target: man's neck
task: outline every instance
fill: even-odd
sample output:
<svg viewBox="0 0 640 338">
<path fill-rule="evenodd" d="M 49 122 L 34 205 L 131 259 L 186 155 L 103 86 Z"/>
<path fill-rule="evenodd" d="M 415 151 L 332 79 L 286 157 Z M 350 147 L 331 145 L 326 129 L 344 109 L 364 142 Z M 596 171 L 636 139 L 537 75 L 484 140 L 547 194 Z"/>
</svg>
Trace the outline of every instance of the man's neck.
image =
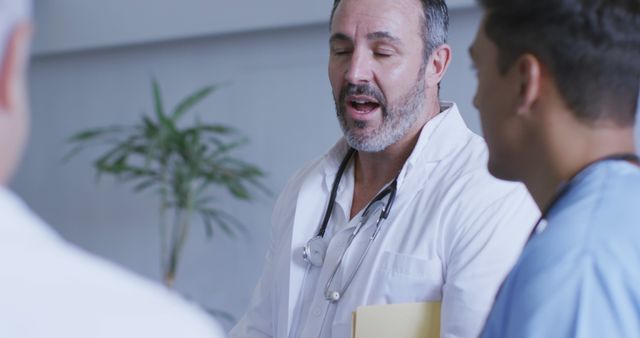
<svg viewBox="0 0 640 338">
<path fill-rule="evenodd" d="M 403 138 L 379 152 L 358 152 L 355 158 L 355 183 L 367 186 L 377 186 L 380 188 L 397 176 L 407 159 L 411 154 L 416 145 L 422 130 L 429 120 L 430 120 L 440 112 L 440 105 L 438 100 L 427 100 L 431 102 L 419 119 L 414 123 L 415 127 L 406 134 Z"/>
<path fill-rule="evenodd" d="M 388 183 L 398 176 L 406 161 L 413 151 L 418 140 L 420 132 L 422 128 L 414 131 L 401 140 L 388 147 L 384 150 L 380 152 L 357 152 L 354 161 L 354 191 L 350 216 L 352 218 L 373 199 L 376 194 Z"/>
<path fill-rule="evenodd" d="M 590 164 L 611 155 L 627 153 L 635 153 L 634 136 L 633 127 L 624 128 L 615 126 L 607 126 L 600 128 L 585 128 L 569 132 L 565 131 L 564 136 L 557 138 L 555 142 L 551 143 L 542 151 L 546 156 L 536 160 L 538 164 L 533 163 L 524 182 L 539 208 L 544 211 L 548 208 L 558 191 L 560 185 L 567 182 Z"/>
<path fill-rule="evenodd" d="M 413 151 L 418 140 L 420 134 L 426 123 L 440 112 L 440 104 L 437 96 L 429 100 L 426 100 L 427 104 L 425 109 L 418 119 L 415 123 L 415 128 L 410 131 L 400 140 L 379 152 L 357 152 L 354 162 L 354 191 L 350 215 L 352 219 L 360 210 L 366 206 L 385 185 L 398 176 L 406 161 Z"/>
<path fill-rule="evenodd" d="M 417 134 L 406 142 L 399 142 L 389 147 L 383 151 L 374 153 L 360 152 L 357 153 L 354 161 L 354 191 L 350 216 L 352 218 L 389 182 L 398 176 L 398 175 L 414 148 L 419 134 Z"/>
<path fill-rule="evenodd" d="M 380 186 L 385 184 L 397 176 L 409 156 L 413 150 L 417 141 L 418 135 L 416 135 L 410 139 L 404 142 L 399 142 L 380 152 L 371 153 L 363 152 L 358 152 L 355 158 L 355 168 L 354 172 L 356 184 Z"/>
</svg>

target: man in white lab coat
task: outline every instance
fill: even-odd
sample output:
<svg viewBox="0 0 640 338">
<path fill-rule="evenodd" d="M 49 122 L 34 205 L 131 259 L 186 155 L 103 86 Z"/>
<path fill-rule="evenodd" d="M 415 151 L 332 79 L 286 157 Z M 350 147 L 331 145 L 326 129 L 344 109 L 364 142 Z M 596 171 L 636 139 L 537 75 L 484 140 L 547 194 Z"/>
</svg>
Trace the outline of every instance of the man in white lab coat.
<svg viewBox="0 0 640 338">
<path fill-rule="evenodd" d="M 231 332 L 231 337 L 322 337 L 347 338 L 351 336 L 352 311 L 363 305 L 441 301 L 441 337 L 471 338 L 478 335 L 499 285 L 517 257 L 539 213 L 523 186 L 496 180 L 486 170 L 486 149 L 484 141 L 465 126 L 455 104 L 439 101 L 439 84 L 451 60 L 451 49 L 446 43 L 448 16 L 444 0 L 335 0 L 331 23 L 329 73 L 337 114 L 345 136 L 326 155 L 308 165 L 291 179 L 278 200 L 273 215 L 273 232 L 265 269 L 246 314 Z"/>
<path fill-rule="evenodd" d="M 103 260 L 98 259 L 66 243 L 41 220 L 31 212 L 23 202 L 5 186 L 17 166 L 26 139 L 29 113 L 26 89 L 26 75 L 31 34 L 30 13 L 31 2 L 24 0 L 0 0 L 0 268 L 0 337 L 13 338 L 118 338 L 165 337 L 215 338 L 224 337 L 220 327 L 206 315 L 170 291 L 127 272 Z"/>
</svg>

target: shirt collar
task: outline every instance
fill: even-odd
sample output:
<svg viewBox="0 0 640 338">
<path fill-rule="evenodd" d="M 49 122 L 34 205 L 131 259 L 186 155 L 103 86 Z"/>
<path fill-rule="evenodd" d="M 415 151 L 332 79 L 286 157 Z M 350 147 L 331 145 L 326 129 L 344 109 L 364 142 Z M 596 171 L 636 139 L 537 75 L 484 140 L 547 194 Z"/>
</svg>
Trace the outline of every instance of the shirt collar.
<svg viewBox="0 0 640 338">
<path fill-rule="evenodd" d="M 324 157 L 325 160 L 320 163 L 323 163 L 322 172 L 324 179 L 325 192 L 330 193 L 332 186 L 337 174 L 338 169 L 346 154 L 349 148 L 349 146 L 344 137 L 338 140 L 337 142 Z M 352 165 L 349 165 L 345 171 L 344 175 L 346 175 L 350 172 Z M 344 178 L 343 176 L 341 183 L 343 183 Z M 351 172 L 352 176 L 353 174 L 352 170 Z"/>
</svg>

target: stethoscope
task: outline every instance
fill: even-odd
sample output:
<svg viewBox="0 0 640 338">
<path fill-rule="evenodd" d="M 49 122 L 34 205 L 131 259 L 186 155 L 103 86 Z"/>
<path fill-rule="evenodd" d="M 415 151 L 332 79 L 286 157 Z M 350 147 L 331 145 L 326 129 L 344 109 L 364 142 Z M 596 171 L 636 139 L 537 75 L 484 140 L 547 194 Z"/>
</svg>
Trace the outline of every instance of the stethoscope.
<svg viewBox="0 0 640 338">
<path fill-rule="evenodd" d="M 348 238 L 346 245 L 341 254 L 325 286 L 325 298 L 333 303 L 338 302 L 353 280 L 373 242 L 380 231 L 382 222 L 388 217 L 396 195 L 397 187 L 397 177 L 388 186 L 374 197 L 364 210 L 357 225 Z M 324 214 L 323 221 L 317 235 L 310 239 L 303 248 L 303 258 L 311 266 L 319 267 L 323 265 L 327 249 L 327 245 L 323 238 L 333 209 L 338 188 L 342 177 L 351 158 L 355 152 L 354 148 L 350 148 L 341 163 L 333 183 L 328 205 Z M 358 261 L 355 268 L 349 276 L 344 286 L 340 289 L 331 289 L 331 285 L 343 260 L 345 255 L 355 238 L 367 222 L 370 216 L 381 207 L 382 209 L 376 222 L 374 230 L 364 251 Z M 389 196 L 385 205 L 383 200 L 387 195 Z"/>
<path fill-rule="evenodd" d="M 611 155 L 601 158 L 589 163 L 571 177 L 566 181 L 562 183 L 558 189 L 558 192 L 554 196 L 549 204 L 545 209 L 535 224 L 528 238 L 527 242 L 531 240 L 538 231 L 539 228 L 543 221 L 545 221 L 553 207 L 569 192 L 573 181 L 576 177 L 586 169 L 594 164 L 605 161 L 613 160 L 622 161 L 627 161 L 640 166 L 640 159 L 636 153 L 623 153 L 621 154 L 617 154 Z"/>
</svg>

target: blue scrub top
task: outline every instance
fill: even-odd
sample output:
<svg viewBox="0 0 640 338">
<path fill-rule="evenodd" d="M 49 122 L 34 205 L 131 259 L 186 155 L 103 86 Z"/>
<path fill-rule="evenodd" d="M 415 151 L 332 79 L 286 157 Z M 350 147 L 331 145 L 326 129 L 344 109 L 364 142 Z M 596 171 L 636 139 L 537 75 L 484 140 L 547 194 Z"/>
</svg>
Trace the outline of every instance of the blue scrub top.
<svg viewBox="0 0 640 338">
<path fill-rule="evenodd" d="M 583 171 L 571 182 L 567 192 L 556 204 L 549 213 L 545 230 L 532 238 L 526 246 L 520 258 L 502 286 L 481 337 L 486 338 L 528 338 L 591 337 L 595 338 L 624 337 L 640 337 L 640 168 L 628 162 L 611 160 L 593 164 Z"/>
</svg>

